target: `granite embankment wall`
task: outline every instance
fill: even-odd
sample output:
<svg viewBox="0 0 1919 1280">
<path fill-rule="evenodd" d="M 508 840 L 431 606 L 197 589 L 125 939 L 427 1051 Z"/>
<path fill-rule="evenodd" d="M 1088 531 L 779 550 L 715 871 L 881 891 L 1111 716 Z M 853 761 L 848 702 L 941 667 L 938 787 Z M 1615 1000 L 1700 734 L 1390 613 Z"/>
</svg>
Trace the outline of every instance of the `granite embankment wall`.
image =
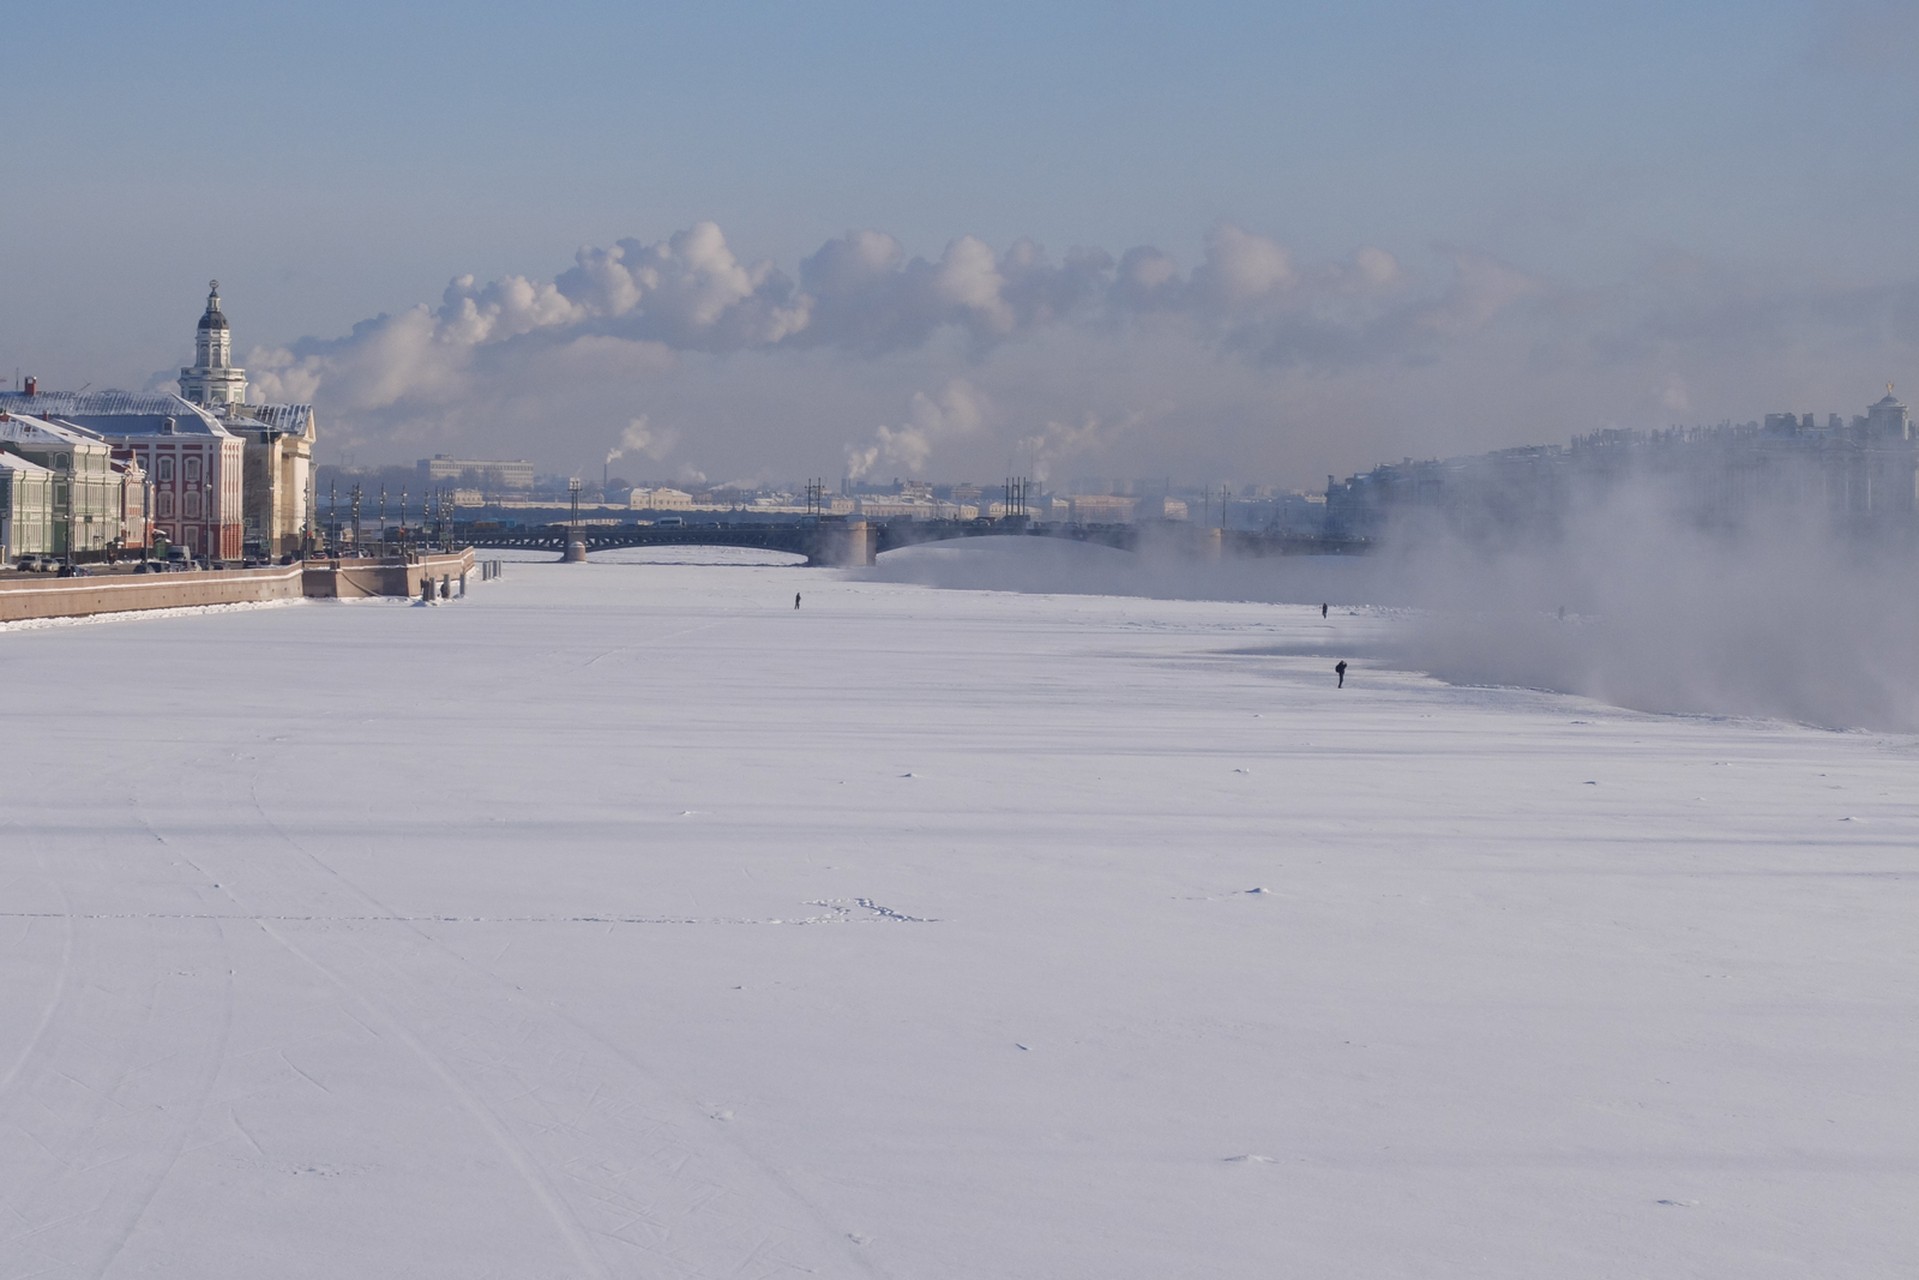
<svg viewBox="0 0 1919 1280">
<path fill-rule="evenodd" d="M 448 585 L 448 595 L 461 595 L 463 580 L 474 568 L 474 554 L 470 551 L 386 561 L 342 559 L 300 565 L 181 573 L 121 574 L 59 579 L 23 578 L 0 582 L 0 622 L 84 616 L 158 609 L 315 598 L 420 597 L 424 582 Z"/>
<path fill-rule="evenodd" d="M 470 549 L 461 552 L 381 559 L 342 559 L 308 562 L 303 589 L 308 598 L 362 598 L 378 596 L 421 597 L 423 585 L 432 582 L 436 595 L 444 584 L 452 597 L 463 593 L 464 578 L 475 568 L 475 553 Z"/>
</svg>

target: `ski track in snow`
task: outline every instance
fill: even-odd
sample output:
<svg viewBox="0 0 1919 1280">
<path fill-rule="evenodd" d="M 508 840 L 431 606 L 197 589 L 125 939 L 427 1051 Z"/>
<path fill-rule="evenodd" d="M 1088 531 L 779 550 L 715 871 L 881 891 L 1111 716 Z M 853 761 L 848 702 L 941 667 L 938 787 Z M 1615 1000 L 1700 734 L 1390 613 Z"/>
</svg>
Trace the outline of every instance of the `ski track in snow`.
<svg viewBox="0 0 1919 1280">
<path fill-rule="evenodd" d="M 240 882 L 270 877 L 274 893 L 321 900 L 346 894 L 371 908 L 362 915 L 321 918 L 316 922 L 383 922 L 402 926 L 419 945 L 395 957 L 368 947 L 355 934 L 294 935 L 279 926 L 317 921 L 259 914 L 227 878 L 216 883 L 239 913 L 334 986 L 374 1023 L 386 1027 L 454 1098 L 513 1167 L 579 1267 L 609 1280 L 639 1264 L 654 1274 L 690 1276 L 812 1274 L 834 1270 L 821 1256 L 865 1274 L 878 1274 L 866 1259 L 850 1255 L 829 1228 L 792 1219 L 815 1212 L 764 1166 L 685 1130 L 709 1128 L 703 1110 L 676 1095 L 640 1064 L 557 1007 L 538 1004 L 484 965 L 468 960 L 418 926 L 429 921 L 399 914 L 301 845 L 267 812 L 255 783 L 249 789 L 252 810 L 285 858 L 254 845 Z M 513 1060 L 530 1043 L 538 1044 L 540 1069 L 528 1075 Z M 565 1086 L 544 1065 L 563 1060 L 575 1065 Z M 455 990 L 468 997 L 453 1003 L 444 994 Z"/>
<path fill-rule="evenodd" d="M 218 959 L 193 970 L 168 970 L 150 929 L 139 931 L 135 943 L 141 963 L 127 966 L 124 936 L 106 951 L 93 931 L 75 931 L 69 921 L 68 945 L 44 1015 L 0 1091 L 0 1127 L 27 1140 L 21 1158 L 0 1162 L 0 1198 L 11 1218 L 0 1247 L 0 1277 L 29 1276 L 52 1270 L 101 1278 L 118 1258 L 177 1162 L 204 1110 L 221 1066 L 232 1016 L 231 970 L 223 925 L 211 923 Z M 84 1222 L 85 1232 L 61 1230 Z"/>
<path fill-rule="evenodd" d="M 538 1002 L 485 966 L 463 957 L 420 926 L 453 923 L 556 923 L 551 917 L 411 917 L 394 911 L 306 849 L 272 818 L 259 793 L 257 776 L 247 790 L 254 823 L 236 851 L 201 848 L 194 853 L 137 799 L 131 816 L 157 855 L 179 862 L 232 907 L 224 912 L 13 911 L 3 918 L 60 921 L 65 931 L 61 965 L 37 1026 L 0 1085 L 0 1126 L 24 1134 L 38 1154 L 0 1163 L 0 1197 L 10 1221 L 0 1238 L 0 1280 L 50 1274 L 104 1277 L 133 1239 L 204 1113 L 220 1072 L 232 1016 L 232 963 L 226 928 L 249 924 L 332 987 L 364 1024 L 400 1046 L 512 1168 L 578 1273 L 608 1279 L 635 1273 L 668 1276 L 884 1275 L 775 1170 L 722 1133 L 703 1108 L 559 1007 Z M 219 943 L 217 992 L 203 992 L 199 974 L 162 974 L 136 999 L 109 995 L 126 974 L 161 970 L 151 931 L 178 923 L 214 933 Z M 853 903 L 817 902 L 828 914 L 794 919 L 579 916 L 558 923 L 782 925 L 917 920 L 861 898 Z M 288 914 L 257 910 L 245 885 L 280 898 L 359 901 L 360 913 Z M 414 943 L 400 952 L 370 945 L 363 931 L 292 932 L 303 925 L 393 925 Z M 87 1080 L 66 1069 L 72 1043 L 83 1039 L 111 1050 Z M 194 999 L 172 998 L 172 980 L 191 977 Z M 135 925 L 131 956 L 125 928 L 108 935 L 80 926 Z"/>
</svg>

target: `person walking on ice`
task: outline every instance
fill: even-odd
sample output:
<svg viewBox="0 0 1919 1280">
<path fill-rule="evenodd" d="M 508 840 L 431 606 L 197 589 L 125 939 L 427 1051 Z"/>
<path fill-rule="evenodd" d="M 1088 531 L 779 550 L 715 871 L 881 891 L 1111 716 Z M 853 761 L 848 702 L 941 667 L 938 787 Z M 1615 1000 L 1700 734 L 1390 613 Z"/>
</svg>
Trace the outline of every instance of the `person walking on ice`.
<svg viewBox="0 0 1919 1280">
<path fill-rule="evenodd" d="M 1337 687 L 1343 689 L 1343 684 L 1348 665 L 1346 661 L 1342 659 L 1336 663 L 1334 669 L 1338 678 L 1338 682 Z"/>
<path fill-rule="evenodd" d="M 801 597 L 800 593 L 796 592 L 794 603 L 794 608 L 796 611 L 800 609 Z"/>
<path fill-rule="evenodd" d="M 1322 619 L 1326 618 L 1328 614 L 1328 603 L 1322 603 Z"/>
</svg>

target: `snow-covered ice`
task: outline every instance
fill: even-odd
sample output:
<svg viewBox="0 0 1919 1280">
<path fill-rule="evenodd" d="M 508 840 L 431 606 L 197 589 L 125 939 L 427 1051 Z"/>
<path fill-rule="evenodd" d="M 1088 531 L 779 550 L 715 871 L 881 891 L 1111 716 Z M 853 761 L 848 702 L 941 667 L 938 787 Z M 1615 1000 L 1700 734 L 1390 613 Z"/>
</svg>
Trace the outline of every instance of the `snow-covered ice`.
<svg viewBox="0 0 1919 1280">
<path fill-rule="evenodd" d="M 0 634 L 10 752 L 0 822 L 0 1277 L 911 1277 L 1898 1277 L 1919 1259 L 1914 738 L 1634 713 L 1551 693 L 1453 686 L 1359 661 L 1341 692 L 1329 668 L 1399 624 L 1377 610 L 947 590 L 788 567 L 520 564 L 455 605 L 339 604 L 114 621 Z"/>
</svg>

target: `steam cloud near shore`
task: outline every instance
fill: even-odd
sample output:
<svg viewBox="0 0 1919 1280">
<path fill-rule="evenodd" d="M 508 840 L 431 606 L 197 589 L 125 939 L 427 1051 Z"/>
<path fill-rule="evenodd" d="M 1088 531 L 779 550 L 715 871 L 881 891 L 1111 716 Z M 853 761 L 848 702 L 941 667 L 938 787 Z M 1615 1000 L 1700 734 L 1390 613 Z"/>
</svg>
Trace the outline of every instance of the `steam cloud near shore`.
<svg viewBox="0 0 1919 1280">
<path fill-rule="evenodd" d="M 881 562 L 881 575 L 939 586 L 1250 600 L 1314 608 L 1327 601 L 1336 609 L 1325 653 L 1423 670 L 1452 683 L 1520 686 L 1577 694 L 1618 706 L 1651 712 L 1778 718 L 1830 727 L 1919 733 L 1919 596 L 1912 548 L 1837 534 L 1823 518 L 1783 515 L 1728 532 L 1677 518 L 1657 486 L 1635 486 L 1578 507 L 1555 539 L 1491 544 L 1408 523 L 1375 555 L 1186 563 L 1147 550 L 1139 556 L 1086 547 L 967 549 Z M 1376 649 L 1339 638 L 1338 610 L 1389 606 L 1402 614 L 1393 639 Z"/>
</svg>

